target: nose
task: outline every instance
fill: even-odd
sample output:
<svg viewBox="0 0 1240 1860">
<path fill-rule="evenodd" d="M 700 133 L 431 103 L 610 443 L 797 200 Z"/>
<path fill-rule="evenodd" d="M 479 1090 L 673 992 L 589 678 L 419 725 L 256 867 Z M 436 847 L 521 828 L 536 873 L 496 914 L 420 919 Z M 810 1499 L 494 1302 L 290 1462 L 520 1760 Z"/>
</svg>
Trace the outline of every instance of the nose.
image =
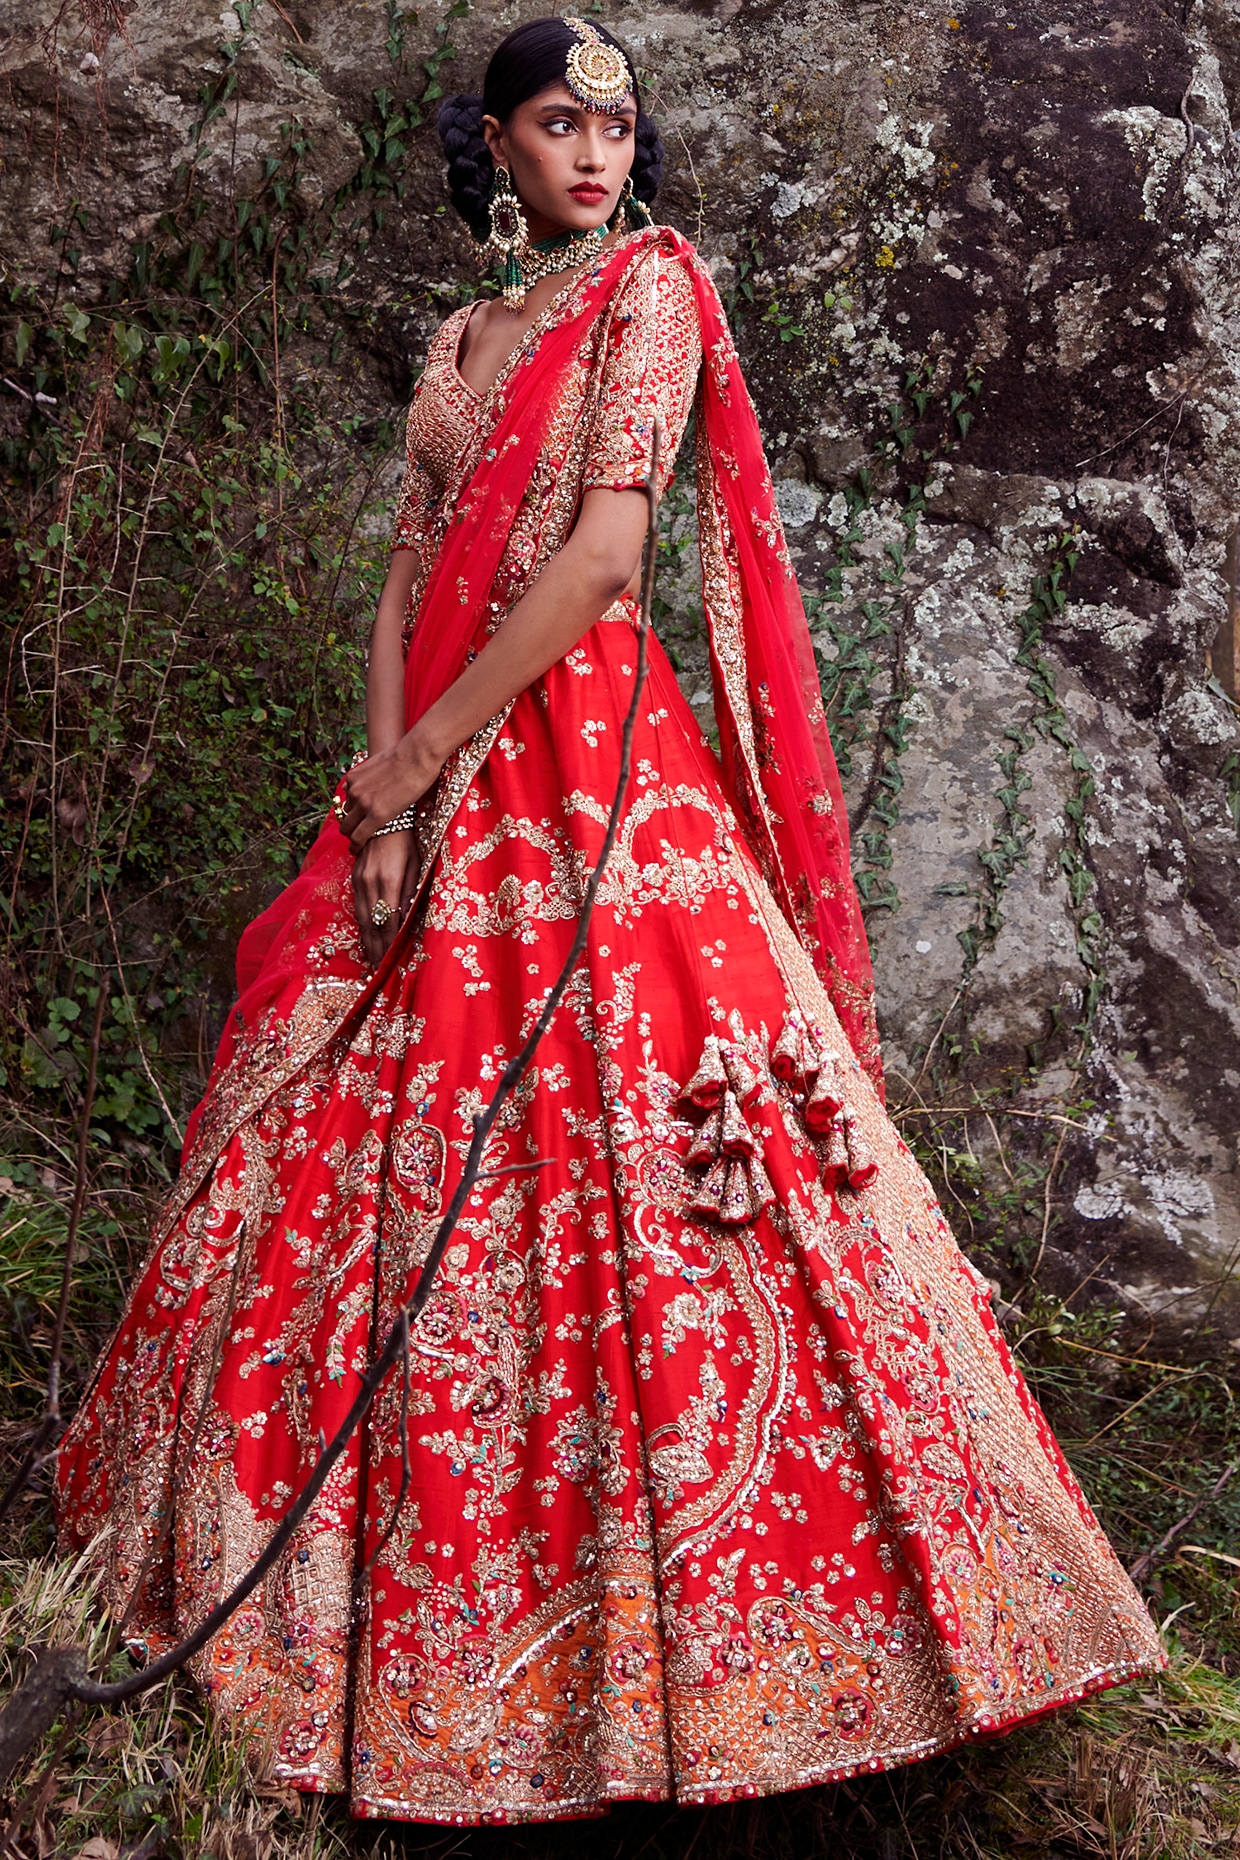
<svg viewBox="0 0 1240 1860">
<path fill-rule="evenodd" d="M 598 172 L 606 167 L 606 151 L 600 131 L 591 128 L 590 132 L 580 138 L 576 166 L 584 172 Z"/>
</svg>

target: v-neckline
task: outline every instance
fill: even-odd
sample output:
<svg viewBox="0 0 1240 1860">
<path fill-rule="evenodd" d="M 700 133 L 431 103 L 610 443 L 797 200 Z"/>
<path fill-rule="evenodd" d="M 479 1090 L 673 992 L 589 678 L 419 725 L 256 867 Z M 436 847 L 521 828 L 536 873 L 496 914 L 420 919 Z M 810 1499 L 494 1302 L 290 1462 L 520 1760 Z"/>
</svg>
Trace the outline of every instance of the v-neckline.
<svg viewBox="0 0 1240 1860">
<path fill-rule="evenodd" d="M 481 404 L 490 398 L 512 370 L 517 358 L 533 340 L 539 338 L 558 313 L 565 299 L 584 282 L 593 266 L 579 269 L 553 296 L 506 356 L 489 387 L 479 390 L 465 378 L 460 367 L 460 351 L 466 330 L 477 307 L 477 302 L 468 306 L 453 349 L 452 372 L 471 397 Z M 642 237 L 643 231 L 630 233 L 609 250 L 599 254 L 594 264 L 611 257 L 626 245 Z"/>
</svg>

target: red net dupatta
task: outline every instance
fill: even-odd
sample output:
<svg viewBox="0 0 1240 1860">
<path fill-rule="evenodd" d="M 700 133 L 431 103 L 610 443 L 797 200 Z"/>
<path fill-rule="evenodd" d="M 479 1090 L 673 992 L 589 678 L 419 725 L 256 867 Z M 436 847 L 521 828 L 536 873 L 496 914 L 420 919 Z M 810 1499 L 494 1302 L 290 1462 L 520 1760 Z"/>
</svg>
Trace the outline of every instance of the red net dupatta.
<svg viewBox="0 0 1240 1860">
<path fill-rule="evenodd" d="M 704 360 L 697 401 L 699 526 L 704 604 L 710 639 L 715 703 L 724 767 L 769 884 L 825 984 L 852 1048 L 881 1094 L 883 1087 L 871 964 L 859 899 L 851 875 L 847 814 L 832 750 L 804 608 L 786 545 L 756 416 L 714 283 L 691 246 L 666 231 L 664 237 L 692 270 L 702 331 Z"/>
<path fill-rule="evenodd" d="M 847 817 L 826 723 L 804 608 L 786 546 L 756 417 L 714 283 L 690 243 L 663 227 L 624 244 L 592 273 L 569 312 L 540 338 L 506 383 L 494 428 L 479 445 L 476 464 L 457 501 L 452 526 L 427 586 L 407 665 L 406 708 L 410 723 L 453 681 L 487 619 L 488 604 L 516 513 L 544 444 L 549 413 L 589 325 L 608 310 L 633 265 L 653 244 L 684 262 L 694 283 L 705 357 L 698 397 L 699 517 L 704 589 L 724 768 L 769 884 L 825 984 L 858 1059 L 882 1091 L 869 951 L 850 867 Z"/>
</svg>

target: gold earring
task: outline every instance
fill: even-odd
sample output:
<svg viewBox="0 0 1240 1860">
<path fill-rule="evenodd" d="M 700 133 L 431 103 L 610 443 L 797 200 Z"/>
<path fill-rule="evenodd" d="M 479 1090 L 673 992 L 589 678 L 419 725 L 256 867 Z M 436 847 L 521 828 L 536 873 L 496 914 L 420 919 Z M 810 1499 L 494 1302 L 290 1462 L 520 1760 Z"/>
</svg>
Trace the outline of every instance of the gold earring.
<svg viewBox="0 0 1240 1860">
<path fill-rule="evenodd" d="M 490 231 L 487 243 L 500 268 L 503 299 L 510 310 L 520 311 L 524 303 L 526 288 L 521 261 L 529 242 L 528 227 L 508 169 L 497 163 L 490 201 Z"/>
<path fill-rule="evenodd" d="M 631 177 L 626 177 L 620 198 L 620 203 L 626 224 L 631 231 L 639 231 L 654 225 L 653 217 L 645 203 L 634 194 Z"/>
</svg>

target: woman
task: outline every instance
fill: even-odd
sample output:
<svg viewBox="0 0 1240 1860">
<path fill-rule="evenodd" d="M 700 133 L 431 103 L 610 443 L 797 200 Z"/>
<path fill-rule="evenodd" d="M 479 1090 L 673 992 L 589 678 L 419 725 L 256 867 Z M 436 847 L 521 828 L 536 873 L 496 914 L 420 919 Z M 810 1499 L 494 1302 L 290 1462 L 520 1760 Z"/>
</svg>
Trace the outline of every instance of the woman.
<svg viewBox="0 0 1240 1860">
<path fill-rule="evenodd" d="M 356 1815 L 467 1822 L 580 1816 L 624 1796 L 706 1802 L 794 1787 L 922 1757 L 1157 1665 L 1159 1643 L 1003 1345 L 985 1294 L 884 1111 L 864 933 L 848 873 L 846 828 L 799 602 L 754 421 L 717 297 L 691 246 L 669 230 L 630 225 L 659 184 L 661 151 L 628 60 L 606 32 L 570 18 L 524 25 L 494 53 L 483 99 L 454 98 L 440 116 L 455 202 L 502 263 L 505 297 L 458 309 L 435 336 L 409 417 L 409 465 L 368 665 L 369 752 L 340 790 L 302 875 L 242 939 L 239 997 L 154 1251 L 60 1459 L 64 1541 L 96 1547 L 105 1591 L 141 1652 L 162 1651 L 237 1578 L 280 1518 L 409 1290 L 468 1147 L 472 1117 L 535 1018 L 568 948 L 617 782 L 619 740 L 636 670 L 635 599 L 654 426 L 663 423 L 663 482 L 697 395 L 698 503 L 722 762 L 706 745 L 655 644 L 621 828 L 569 994 L 497 1130 L 414 1337 L 408 1433 L 413 1485 L 386 1542 L 401 1478 L 401 1381 L 391 1378 L 280 1567 L 198 1660 L 197 1677 L 300 1789 L 349 1792 Z"/>
</svg>

